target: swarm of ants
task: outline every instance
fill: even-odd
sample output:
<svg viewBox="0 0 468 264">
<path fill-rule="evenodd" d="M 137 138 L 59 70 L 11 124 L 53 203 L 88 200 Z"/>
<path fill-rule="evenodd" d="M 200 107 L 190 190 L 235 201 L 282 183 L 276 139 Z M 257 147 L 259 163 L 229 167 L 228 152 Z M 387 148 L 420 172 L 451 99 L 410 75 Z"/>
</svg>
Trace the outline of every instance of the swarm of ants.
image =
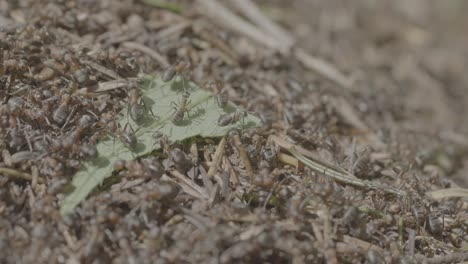
<svg viewBox="0 0 468 264">
<path fill-rule="evenodd" d="M 451 253 L 467 246 L 467 202 L 457 198 L 434 201 L 424 196 L 424 191 L 449 187 L 453 184 L 443 176 L 443 169 L 431 163 L 435 154 L 419 154 L 413 149 L 406 151 L 399 144 L 377 149 L 359 140 L 366 132 L 355 128 L 340 106 L 339 93 L 317 79 L 305 81 L 291 77 L 291 72 L 303 73 L 301 66 L 283 55 L 259 48 L 241 38 L 198 18 L 175 15 L 164 9 L 152 9 L 138 1 L 24 1 L 17 6 L 9 1 L 1 1 L 16 22 L 0 31 L 0 137 L 0 262 L 11 263 L 355 263 L 416 263 L 422 259 Z M 153 136 L 163 149 L 149 156 L 115 162 L 113 175 L 106 181 L 69 216 L 60 215 L 58 206 L 68 192 L 73 175 L 89 160 L 99 157 L 95 144 L 110 135 L 130 149 L 136 148 L 138 140 L 131 125 L 121 126 L 115 121 L 122 110 L 126 110 L 128 119 L 137 124 L 147 117 L 158 117 L 147 106 L 138 87 L 141 74 L 160 75 L 165 82 L 178 78 L 196 83 L 214 94 L 213 100 L 223 109 L 230 102 L 247 109 L 219 115 L 217 126 L 225 126 L 242 122 L 248 111 L 257 113 L 263 121 L 263 127 L 230 132 L 224 139 L 196 138 L 181 142 L 170 142 L 167 136 L 155 131 Z M 287 162 L 287 154 L 270 135 L 276 135 L 297 147 L 309 150 L 324 160 L 360 178 L 404 189 L 412 195 L 403 199 L 338 183 L 297 163 Z M 174 105 L 171 122 L 178 125 L 189 116 L 190 92 L 185 91 Z M 429 174 L 430 180 L 422 179 L 422 173 Z M 190 9 L 191 3 L 180 1 Z"/>
</svg>

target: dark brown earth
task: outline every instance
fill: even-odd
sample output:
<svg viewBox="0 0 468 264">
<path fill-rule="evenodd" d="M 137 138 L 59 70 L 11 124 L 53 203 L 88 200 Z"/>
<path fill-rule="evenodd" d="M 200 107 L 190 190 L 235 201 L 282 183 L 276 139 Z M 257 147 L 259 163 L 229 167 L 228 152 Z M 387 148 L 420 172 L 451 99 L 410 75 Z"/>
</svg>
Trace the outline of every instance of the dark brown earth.
<svg viewBox="0 0 468 264">
<path fill-rule="evenodd" d="M 0 263 L 446 263 L 468 261 L 468 205 L 466 193 L 449 198 L 434 197 L 432 191 L 455 188 L 467 188 L 468 112 L 468 35 L 467 4 L 463 1 L 415 1 L 331 0 L 257 1 L 261 10 L 295 37 L 295 46 L 328 63 L 354 81 L 350 87 L 344 87 L 305 67 L 289 52 L 280 53 L 225 28 L 211 19 L 197 1 L 169 1 L 180 8 L 180 13 L 131 0 L 15 1 L 0 0 L 0 100 L 1 161 L 0 166 Z M 182 61 L 191 63 L 190 78 L 201 86 L 213 80 L 222 80 L 231 101 L 263 118 L 263 127 L 241 132 L 240 137 L 227 136 L 222 162 L 210 179 L 207 175 L 220 139 L 197 139 L 190 142 L 169 142 L 164 150 L 149 157 L 123 162 L 117 172 L 68 216 L 61 216 L 59 204 L 68 192 L 73 175 L 88 158 L 93 145 L 107 135 L 120 133 L 114 119 L 129 103 L 129 92 L 135 88 L 135 78 L 143 74 L 161 75 L 172 65 Z M 328 170 L 318 172 L 301 163 L 284 147 L 289 145 L 347 175 L 353 174 L 368 185 L 359 187 L 330 179 Z M 97 95 L 93 91 L 116 80 L 126 85 Z M 254 171 L 252 180 L 240 152 L 245 148 Z M 208 194 L 209 198 L 189 192 L 181 179 Z M 164 175 L 150 168 L 154 164 L 164 164 Z M 395 189 L 406 195 L 388 194 Z M 371 185 L 386 186 L 372 190 Z"/>
</svg>

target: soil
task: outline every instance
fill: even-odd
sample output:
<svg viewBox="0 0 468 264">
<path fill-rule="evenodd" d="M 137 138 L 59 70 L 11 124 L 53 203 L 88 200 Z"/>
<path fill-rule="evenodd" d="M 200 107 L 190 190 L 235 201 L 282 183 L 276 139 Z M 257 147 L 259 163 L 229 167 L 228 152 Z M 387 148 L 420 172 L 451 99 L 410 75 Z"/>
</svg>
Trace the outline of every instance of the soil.
<svg viewBox="0 0 468 264">
<path fill-rule="evenodd" d="M 468 261 L 468 202 L 467 197 L 433 197 L 433 190 L 468 188 L 468 123 L 465 115 L 468 111 L 468 86 L 467 4 L 463 1 L 400 0 L 256 1 L 261 10 L 295 37 L 296 46 L 329 63 L 354 81 L 352 87 L 343 87 L 306 68 L 292 56 L 263 46 L 210 20 L 195 1 L 169 1 L 181 9 L 160 8 L 136 0 L 66 1 L 0 0 L 0 86 L 0 149 L 0 263 L 424 263 L 446 263 Z M 232 102 L 259 116 L 264 126 L 253 130 L 242 130 L 227 136 L 220 164 L 211 173 L 220 139 L 197 138 L 187 142 L 160 141 L 164 148 L 150 156 L 114 164 L 116 171 L 69 215 L 60 215 L 60 203 L 70 191 L 70 181 L 81 166 L 96 156 L 93 146 L 108 135 L 122 133 L 115 121 L 116 115 L 138 99 L 131 95 L 138 86 L 137 78 L 143 74 L 164 75 L 180 62 L 190 62 L 191 68 L 183 76 L 218 94 L 221 89 L 207 83 L 219 81 Z M 285 146 L 291 145 L 322 163 L 367 184 L 361 187 L 328 177 L 329 171 L 317 171 L 295 158 Z M 406 195 L 388 194 L 389 190 L 398 190 Z M 95 93 L 105 86 L 110 88 L 107 92 Z"/>
</svg>

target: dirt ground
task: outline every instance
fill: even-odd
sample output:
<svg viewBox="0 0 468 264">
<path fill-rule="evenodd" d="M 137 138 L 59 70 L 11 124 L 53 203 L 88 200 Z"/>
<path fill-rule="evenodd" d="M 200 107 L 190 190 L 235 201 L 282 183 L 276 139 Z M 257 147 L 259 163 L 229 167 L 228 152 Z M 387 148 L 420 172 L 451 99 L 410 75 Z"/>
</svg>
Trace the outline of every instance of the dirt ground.
<svg viewBox="0 0 468 264">
<path fill-rule="evenodd" d="M 0 0 L 0 100 L 1 159 L 0 164 L 0 263 L 440 263 L 468 262 L 468 202 L 466 193 L 468 160 L 468 74 L 468 6 L 464 1 L 406 0 L 387 1 L 367 0 L 329 0 L 255 1 L 264 13 L 294 37 L 294 47 L 326 62 L 353 82 L 346 87 L 305 66 L 297 55 L 272 49 L 277 43 L 265 46 L 214 21 L 198 1 L 172 1 L 163 7 L 134 0 L 53 0 Z M 191 62 L 188 78 L 218 95 L 221 90 L 205 84 L 218 79 L 232 101 L 263 120 L 263 127 L 227 136 L 220 163 L 214 166 L 220 139 L 194 139 L 188 142 L 159 141 L 166 147 L 150 156 L 114 164 L 115 172 L 68 216 L 60 215 L 60 204 L 70 191 L 72 176 L 85 164 L 100 154 L 93 153 L 95 144 L 110 134 L 122 133 L 114 118 L 137 99 L 128 95 L 136 88 L 134 79 L 144 74 L 163 75 L 179 62 Z M 318 170 L 287 147 L 294 146 L 305 158 L 325 165 L 327 169 Z M 331 178 L 331 173 L 352 176 L 357 184 Z M 103 93 L 95 92 L 110 85 L 111 89 Z M 434 191 L 448 189 L 441 195 Z"/>
</svg>

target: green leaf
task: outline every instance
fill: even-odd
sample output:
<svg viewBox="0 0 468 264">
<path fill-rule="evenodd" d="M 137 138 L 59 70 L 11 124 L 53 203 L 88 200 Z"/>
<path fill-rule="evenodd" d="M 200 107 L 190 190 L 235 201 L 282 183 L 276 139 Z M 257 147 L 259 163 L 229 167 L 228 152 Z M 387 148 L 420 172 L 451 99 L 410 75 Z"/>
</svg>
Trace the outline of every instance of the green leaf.
<svg viewBox="0 0 468 264">
<path fill-rule="evenodd" d="M 98 158 L 88 161 L 74 177 L 72 183 L 74 190 L 62 201 L 60 211 L 64 215 L 69 213 L 108 177 L 112 174 L 114 162 L 120 159 L 131 160 L 150 153 L 160 148 L 159 143 L 152 135 L 156 132 L 161 133 L 167 136 L 170 141 L 179 141 L 196 136 L 209 137 L 221 137 L 234 128 L 249 128 L 259 126 L 260 119 L 250 114 L 241 121 L 224 127 L 218 126 L 218 119 L 221 114 L 236 112 L 239 108 L 230 103 L 222 109 L 217 105 L 213 94 L 200 89 L 195 83 L 183 81 L 180 77 L 166 83 L 158 77 L 146 77 L 141 88 L 143 94 L 142 98 L 145 106 L 153 112 L 154 116 L 148 112 L 141 124 L 136 124 L 127 115 L 127 109 L 123 109 L 119 122 L 121 129 L 128 125 L 134 130 L 138 140 L 137 148 L 131 150 L 126 147 L 115 137 L 110 137 L 100 142 L 96 146 L 99 154 Z M 189 112 L 185 114 L 183 121 L 175 125 L 171 121 L 174 111 L 173 102 L 177 104 L 185 90 L 191 93 L 188 106 Z"/>
</svg>

